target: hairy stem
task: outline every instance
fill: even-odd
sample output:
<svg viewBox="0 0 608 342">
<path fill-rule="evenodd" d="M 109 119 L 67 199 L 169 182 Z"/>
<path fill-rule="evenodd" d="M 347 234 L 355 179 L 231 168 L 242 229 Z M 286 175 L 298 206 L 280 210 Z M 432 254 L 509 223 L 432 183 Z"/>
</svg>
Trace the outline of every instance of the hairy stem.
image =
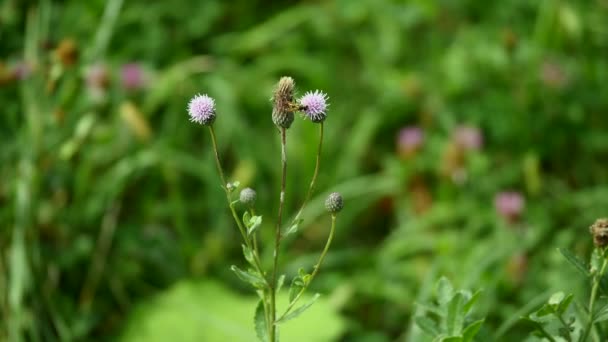
<svg viewBox="0 0 608 342">
<path fill-rule="evenodd" d="M 593 328 L 594 324 L 594 312 L 593 312 L 598 290 L 600 283 L 605 271 L 608 264 L 608 258 L 606 258 L 604 249 L 600 251 L 603 259 L 602 265 L 599 272 L 594 277 L 592 289 L 588 308 L 589 314 L 589 321 L 583 335 L 582 342 L 586 341 Z"/>
<path fill-rule="evenodd" d="M 317 263 L 315 264 L 314 269 L 310 277 L 307 282 L 294 298 L 289 304 L 282 316 L 278 319 L 279 321 L 285 317 L 295 305 L 300 298 L 304 293 L 314 278 L 317 274 L 324 259 L 328 251 L 334 236 L 336 219 L 336 214 L 332 214 L 332 219 L 330 231 L 328 239 L 322 252 Z"/>
<path fill-rule="evenodd" d="M 274 342 L 277 340 L 276 313 L 276 299 L 278 264 L 278 259 L 281 236 L 282 217 L 285 199 L 286 180 L 287 172 L 286 143 L 286 128 L 281 128 L 281 157 L 282 171 L 281 188 L 278 215 L 275 234 L 275 244 L 273 256 L 273 264 L 272 279 L 270 287 L 271 296 L 270 301 L 271 318 L 270 327 L 270 342 Z"/>
<path fill-rule="evenodd" d="M 295 223 L 300 219 L 300 217 L 314 190 L 315 185 L 319 170 L 323 139 L 323 134 L 324 130 L 323 121 L 319 125 L 319 140 L 316 157 L 315 167 L 313 175 L 308 191 L 300 208 L 294 218 L 291 224 L 293 225 Z"/>
</svg>

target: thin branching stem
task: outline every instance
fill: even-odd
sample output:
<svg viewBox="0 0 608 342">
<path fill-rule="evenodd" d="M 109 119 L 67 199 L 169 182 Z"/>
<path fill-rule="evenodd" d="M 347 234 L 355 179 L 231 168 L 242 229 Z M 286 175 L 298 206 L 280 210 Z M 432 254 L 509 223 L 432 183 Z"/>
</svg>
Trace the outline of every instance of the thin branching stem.
<svg viewBox="0 0 608 342">
<path fill-rule="evenodd" d="M 302 288 L 290 303 L 283 314 L 278 320 L 279 321 L 285 317 L 291 310 L 295 305 L 300 298 L 304 293 L 317 274 L 324 259 L 328 251 L 334 236 L 335 231 L 336 219 L 336 214 L 332 214 L 332 219 L 330 231 L 326 244 L 320 256 L 318 261 L 314 267 L 314 269 L 308 280 Z"/>
<path fill-rule="evenodd" d="M 253 253 L 255 266 L 258 272 L 262 275 L 264 274 L 261 265 L 260 259 L 256 249 L 252 249 L 252 244 L 250 240 L 246 230 L 238 216 L 234 207 L 223 170 L 219 156 L 219 151 L 218 149 L 216 136 L 212 125 L 209 125 L 209 130 L 212 142 L 214 153 L 215 160 L 218 172 L 220 176 L 222 184 L 222 188 L 224 189 L 231 213 L 238 227 L 244 241 L 246 245 Z"/>
<path fill-rule="evenodd" d="M 271 318 L 269 330 L 270 332 L 270 342 L 275 342 L 277 337 L 276 317 L 276 298 L 277 282 L 278 264 L 279 246 L 280 248 L 282 218 L 285 199 L 286 180 L 287 172 L 286 143 L 286 128 L 281 128 L 281 160 L 282 168 L 281 189 L 279 203 L 278 215 L 275 234 L 275 243 L 273 255 L 273 264 L 272 277 L 270 289 L 271 295 L 270 302 Z"/>
</svg>

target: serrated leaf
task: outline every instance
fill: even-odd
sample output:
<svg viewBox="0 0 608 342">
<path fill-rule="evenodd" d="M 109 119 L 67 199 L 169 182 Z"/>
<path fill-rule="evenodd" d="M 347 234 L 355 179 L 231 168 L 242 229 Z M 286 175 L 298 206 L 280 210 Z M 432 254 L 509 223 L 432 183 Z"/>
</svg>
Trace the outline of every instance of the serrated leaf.
<svg viewBox="0 0 608 342">
<path fill-rule="evenodd" d="M 472 341 L 475 336 L 476 336 L 484 322 L 484 319 L 481 319 L 470 324 L 464 329 L 463 333 L 463 337 L 462 341 L 464 342 L 468 342 Z"/>
<path fill-rule="evenodd" d="M 584 262 L 579 259 L 578 257 L 568 250 L 566 249 L 558 248 L 558 251 L 565 257 L 568 262 L 572 265 L 582 274 L 587 277 L 590 275 L 588 268 L 585 266 Z"/>
<path fill-rule="evenodd" d="M 258 274 L 255 273 L 251 271 L 246 272 L 238 268 L 237 266 L 233 265 L 231 269 L 237 276 L 238 277 L 245 282 L 249 283 L 256 288 L 264 288 L 266 284 L 265 280 Z"/>
<path fill-rule="evenodd" d="M 453 287 L 450 281 L 445 277 L 441 277 L 437 285 L 437 299 L 440 305 L 443 306 L 450 302 L 454 294 Z"/>
<path fill-rule="evenodd" d="M 268 333 L 268 328 L 265 315 L 264 306 L 264 300 L 259 300 L 258 304 L 257 304 L 254 317 L 254 321 L 256 333 L 257 336 L 261 342 L 267 342 L 269 338 Z"/>
<path fill-rule="evenodd" d="M 254 258 L 252 250 L 244 244 L 242 244 L 243 253 L 245 258 L 249 263 L 253 265 L 254 263 Z"/>
<path fill-rule="evenodd" d="M 415 318 L 415 322 L 420 329 L 426 333 L 434 337 L 440 334 L 439 329 L 436 322 L 425 316 L 419 316 Z"/>
<path fill-rule="evenodd" d="M 276 323 L 283 323 L 299 316 L 314 304 L 314 303 L 320 296 L 320 294 L 316 293 L 310 301 L 305 304 L 294 310 L 290 313 L 286 315 L 281 319 Z"/>
<path fill-rule="evenodd" d="M 248 229 L 247 230 L 247 234 L 250 235 L 254 234 L 257 229 L 261 226 L 262 222 L 262 216 L 254 216 L 252 217 L 251 217 L 248 224 L 247 225 Z"/>
<path fill-rule="evenodd" d="M 447 333 L 451 335 L 458 335 L 461 333 L 464 320 L 464 315 L 462 309 L 464 299 L 461 293 L 457 292 L 452 299 L 448 304 L 446 323 Z"/>
</svg>

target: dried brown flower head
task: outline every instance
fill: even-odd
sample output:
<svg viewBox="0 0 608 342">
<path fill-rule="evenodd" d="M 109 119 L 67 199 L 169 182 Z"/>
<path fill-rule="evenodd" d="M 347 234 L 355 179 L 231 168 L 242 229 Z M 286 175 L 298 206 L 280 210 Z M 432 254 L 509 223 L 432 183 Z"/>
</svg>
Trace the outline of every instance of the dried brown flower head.
<svg viewBox="0 0 608 342">
<path fill-rule="evenodd" d="M 592 234 L 594 243 L 597 247 L 602 248 L 608 246 L 608 218 L 601 218 L 596 220 L 594 224 L 590 228 L 590 233 Z"/>
<path fill-rule="evenodd" d="M 279 80 L 272 97 L 273 104 L 272 119 L 275 124 L 276 125 L 281 128 L 289 128 L 294 120 L 294 111 L 297 110 L 297 106 L 294 102 L 295 83 L 292 77 L 284 76 Z"/>
</svg>

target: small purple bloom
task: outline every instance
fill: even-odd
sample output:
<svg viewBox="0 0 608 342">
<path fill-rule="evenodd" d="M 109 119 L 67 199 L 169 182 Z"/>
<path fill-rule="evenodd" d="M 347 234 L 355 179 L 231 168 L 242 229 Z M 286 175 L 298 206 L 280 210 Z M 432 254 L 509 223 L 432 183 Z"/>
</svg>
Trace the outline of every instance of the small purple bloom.
<svg viewBox="0 0 608 342">
<path fill-rule="evenodd" d="M 458 126 L 454 132 L 454 138 L 456 143 L 461 147 L 466 150 L 478 150 L 482 147 L 483 143 L 483 136 L 481 132 L 477 127 L 471 126 Z"/>
<path fill-rule="evenodd" d="M 323 122 L 327 116 L 326 110 L 329 105 L 327 102 L 328 98 L 327 94 L 318 90 L 313 91 L 315 92 L 308 91 L 299 101 L 301 106 L 304 113 L 312 122 L 317 123 Z"/>
<path fill-rule="evenodd" d="M 129 63 L 122 66 L 121 71 L 121 82 L 124 88 L 128 90 L 137 90 L 145 87 L 147 82 L 147 76 L 144 71 L 140 64 L 136 63 Z"/>
<path fill-rule="evenodd" d="M 517 222 L 521 215 L 524 209 L 525 201 L 521 193 L 512 191 L 507 191 L 496 194 L 494 201 L 495 207 L 499 215 L 505 219 L 510 223 Z"/>
<path fill-rule="evenodd" d="M 14 66 L 12 71 L 15 78 L 19 80 L 24 80 L 28 78 L 31 75 L 32 71 L 32 66 L 28 63 L 24 61 L 20 61 Z"/>
<path fill-rule="evenodd" d="M 215 100 L 207 95 L 206 94 L 202 95 L 198 94 L 192 98 L 188 105 L 188 113 L 190 117 L 190 121 L 207 126 L 207 125 L 211 125 L 214 121 L 216 116 L 215 111 Z"/>
<path fill-rule="evenodd" d="M 424 141 L 424 131 L 420 127 L 416 126 L 407 126 L 400 130 L 397 139 L 397 145 L 398 151 L 406 156 L 410 155 L 419 149 L 422 145 Z"/>
</svg>

